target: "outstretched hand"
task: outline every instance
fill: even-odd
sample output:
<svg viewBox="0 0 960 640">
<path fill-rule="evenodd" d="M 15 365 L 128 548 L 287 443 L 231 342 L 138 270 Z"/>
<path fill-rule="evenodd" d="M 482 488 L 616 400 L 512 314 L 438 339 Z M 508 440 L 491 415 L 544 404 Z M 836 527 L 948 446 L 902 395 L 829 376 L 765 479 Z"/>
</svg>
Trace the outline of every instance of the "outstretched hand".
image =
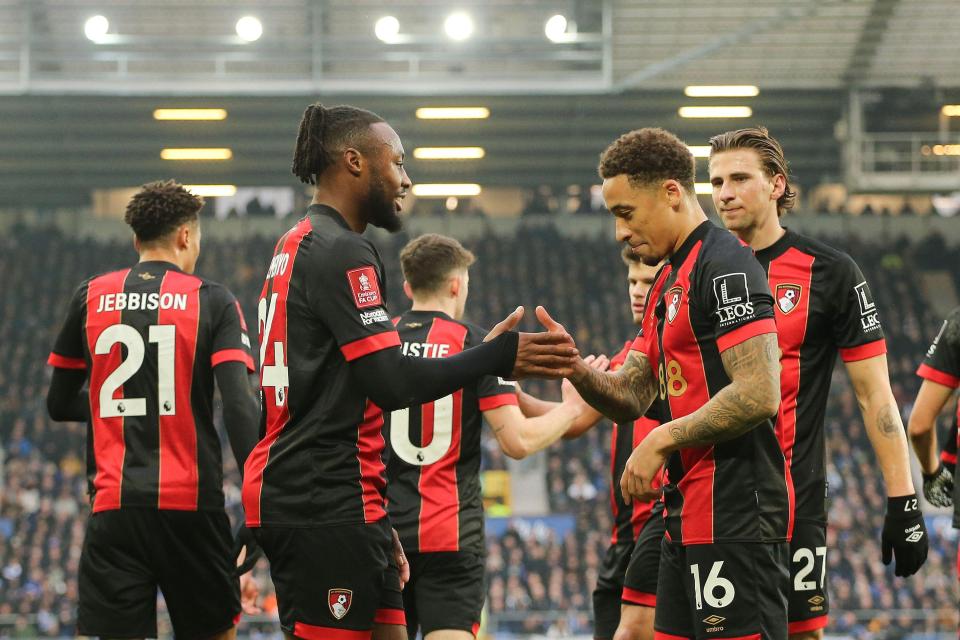
<svg viewBox="0 0 960 640">
<path fill-rule="evenodd" d="M 536 308 L 536 316 L 547 331 L 534 333 L 519 332 L 517 354 L 511 377 L 515 379 L 530 377 L 561 379 L 570 375 L 578 358 L 578 351 L 572 338 L 560 324 L 553 320 L 542 306 Z M 516 326 L 523 314 L 521 307 L 495 327 L 494 332 L 500 328 L 504 331 Z"/>
</svg>

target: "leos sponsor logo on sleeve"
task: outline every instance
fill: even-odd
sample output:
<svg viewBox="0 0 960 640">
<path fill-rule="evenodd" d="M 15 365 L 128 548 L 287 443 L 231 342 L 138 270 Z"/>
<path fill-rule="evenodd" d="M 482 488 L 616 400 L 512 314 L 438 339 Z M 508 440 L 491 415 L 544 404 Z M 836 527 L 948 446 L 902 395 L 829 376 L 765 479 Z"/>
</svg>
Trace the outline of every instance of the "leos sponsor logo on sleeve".
<svg viewBox="0 0 960 640">
<path fill-rule="evenodd" d="M 347 271 L 347 276 L 351 289 L 356 307 L 360 309 L 382 305 L 382 299 L 375 270 L 373 266 L 367 266 Z"/>
<path fill-rule="evenodd" d="M 854 287 L 854 291 L 857 298 L 860 309 L 861 317 L 861 327 L 864 332 L 868 332 L 879 329 L 881 325 L 874 301 L 871 292 L 865 280 Z"/>
<path fill-rule="evenodd" d="M 749 298 L 749 292 L 746 273 L 740 272 L 722 275 L 713 279 L 713 287 L 717 305 L 716 313 L 720 321 L 720 326 L 724 327 L 734 324 L 739 321 L 754 316 L 754 307 Z"/>
</svg>

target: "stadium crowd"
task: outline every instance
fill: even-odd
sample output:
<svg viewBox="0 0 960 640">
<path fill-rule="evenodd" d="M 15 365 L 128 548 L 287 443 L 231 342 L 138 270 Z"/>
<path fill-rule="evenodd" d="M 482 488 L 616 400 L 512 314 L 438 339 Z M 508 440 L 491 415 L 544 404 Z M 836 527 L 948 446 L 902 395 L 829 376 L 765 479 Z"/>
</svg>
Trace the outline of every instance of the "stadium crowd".
<svg viewBox="0 0 960 640">
<path fill-rule="evenodd" d="M 0 301 L 0 359 L 0 456 L 0 637 L 63 636 L 74 635 L 77 567 L 86 516 L 85 424 L 50 422 L 43 402 L 49 374 L 45 361 L 69 297 L 81 277 L 133 262 L 135 255 L 129 243 L 75 239 L 58 230 L 22 228 L 0 238 L 0 267 L 7 283 Z M 879 533 L 884 506 L 878 472 L 847 377 L 838 367 L 827 417 L 829 483 L 831 495 L 828 540 L 833 617 L 830 630 L 860 635 L 894 629 L 929 630 L 955 629 L 956 579 L 955 575 L 956 535 L 947 516 L 931 519 L 931 555 L 919 576 L 902 581 L 880 563 Z M 516 528 L 487 540 L 488 609 L 500 632 L 567 634 L 590 632 L 590 595 L 610 532 L 609 493 L 609 425 L 603 423 L 580 439 L 558 443 L 546 453 L 546 482 L 551 512 L 574 514 L 576 530 L 563 538 L 543 529 L 523 535 Z M 488 235 L 465 244 L 480 258 L 471 272 L 468 318 L 489 327 L 516 305 L 544 304 L 572 332 L 582 352 L 614 353 L 635 333 L 627 309 L 624 269 L 612 239 L 570 238 L 549 227 L 536 227 L 507 238 Z M 960 263 L 960 247 L 949 247 L 936 237 L 914 245 L 897 237 L 873 244 L 828 238 L 829 242 L 850 252 L 871 280 L 887 333 L 893 390 L 905 417 L 920 382 L 913 372 L 942 318 L 930 310 L 918 274 L 925 269 L 949 269 Z M 251 329 L 272 238 L 252 237 L 241 243 L 205 239 L 197 271 L 230 287 L 240 300 Z M 402 234 L 380 243 L 388 273 L 391 311 L 403 310 L 397 254 L 406 239 Z M 232 515 L 239 514 L 239 473 L 227 454 L 227 502 Z M 267 616 L 276 609 L 265 565 L 259 568 Z M 545 398 L 559 398 L 559 386 L 532 382 L 524 388 Z M 503 468 L 502 454 L 489 446 L 486 468 Z M 943 610 L 944 614 L 912 617 L 903 610 Z M 264 633 L 276 633 L 275 622 L 254 625 Z M 882 610 L 868 617 L 856 614 L 860 610 Z"/>
</svg>

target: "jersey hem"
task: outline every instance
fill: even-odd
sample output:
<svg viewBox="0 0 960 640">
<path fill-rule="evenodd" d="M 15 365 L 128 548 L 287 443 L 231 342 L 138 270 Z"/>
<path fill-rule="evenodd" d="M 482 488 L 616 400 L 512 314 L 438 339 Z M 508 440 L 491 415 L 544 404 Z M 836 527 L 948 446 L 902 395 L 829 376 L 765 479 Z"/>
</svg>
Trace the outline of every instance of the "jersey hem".
<svg viewBox="0 0 960 640">
<path fill-rule="evenodd" d="M 394 330 L 368 336 L 352 342 L 342 345 L 340 349 L 346 361 L 349 362 L 378 351 L 394 347 L 397 347 L 401 345 L 399 334 Z"/>
<path fill-rule="evenodd" d="M 252 356 L 240 349 L 224 349 L 211 355 L 211 366 L 215 367 L 220 364 L 226 362 L 239 362 L 245 364 L 247 368 L 251 372 L 255 370 L 254 363 Z"/>
<path fill-rule="evenodd" d="M 887 353 L 886 340 L 882 338 L 859 346 L 838 349 L 842 360 L 846 363 L 863 360 L 882 355 Z"/>
<path fill-rule="evenodd" d="M 495 409 L 504 406 L 517 406 L 519 403 L 515 393 L 503 393 L 500 394 L 478 398 L 478 407 L 481 412 Z"/>
<path fill-rule="evenodd" d="M 720 336 L 716 340 L 717 348 L 721 353 L 750 339 L 759 335 L 770 333 L 777 333 L 776 324 L 774 318 L 762 318 L 750 322 Z"/>
<path fill-rule="evenodd" d="M 939 370 L 925 363 L 920 365 L 916 373 L 920 377 L 955 389 L 960 387 L 960 378 Z"/>
<path fill-rule="evenodd" d="M 77 370 L 85 370 L 87 367 L 86 361 L 82 358 L 76 358 L 64 356 L 53 352 L 51 352 L 47 360 L 47 364 L 57 368 Z"/>
</svg>

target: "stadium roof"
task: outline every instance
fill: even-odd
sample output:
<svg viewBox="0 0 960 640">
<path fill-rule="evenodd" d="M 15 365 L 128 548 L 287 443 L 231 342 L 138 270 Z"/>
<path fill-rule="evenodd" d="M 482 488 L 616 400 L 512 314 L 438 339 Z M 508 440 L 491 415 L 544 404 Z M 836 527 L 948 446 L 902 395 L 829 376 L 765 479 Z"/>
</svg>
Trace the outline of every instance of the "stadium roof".
<svg viewBox="0 0 960 640">
<path fill-rule="evenodd" d="M 233 94 L 349 92 L 403 94 L 604 93 L 638 89 L 673 89 L 695 84 L 751 84 L 765 89 L 917 86 L 960 87 L 960 14 L 955 0 L 497 0 L 453 2 L 449 0 L 189 0 L 0 0 L 0 93 L 212 93 Z M 472 38 L 454 43 L 444 33 L 444 18 L 456 8 L 469 12 L 476 26 Z M 234 30 L 238 18 L 255 15 L 263 25 L 263 37 L 246 43 Z M 558 43 L 545 37 L 544 22 L 558 12 L 575 24 Z M 379 41 L 373 29 L 377 20 L 387 14 L 396 17 L 400 30 L 390 42 Z M 83 35 L 86 19 L 101 14 L 109 20 L 107 33 L 94 42 Z"/>
</svg>

